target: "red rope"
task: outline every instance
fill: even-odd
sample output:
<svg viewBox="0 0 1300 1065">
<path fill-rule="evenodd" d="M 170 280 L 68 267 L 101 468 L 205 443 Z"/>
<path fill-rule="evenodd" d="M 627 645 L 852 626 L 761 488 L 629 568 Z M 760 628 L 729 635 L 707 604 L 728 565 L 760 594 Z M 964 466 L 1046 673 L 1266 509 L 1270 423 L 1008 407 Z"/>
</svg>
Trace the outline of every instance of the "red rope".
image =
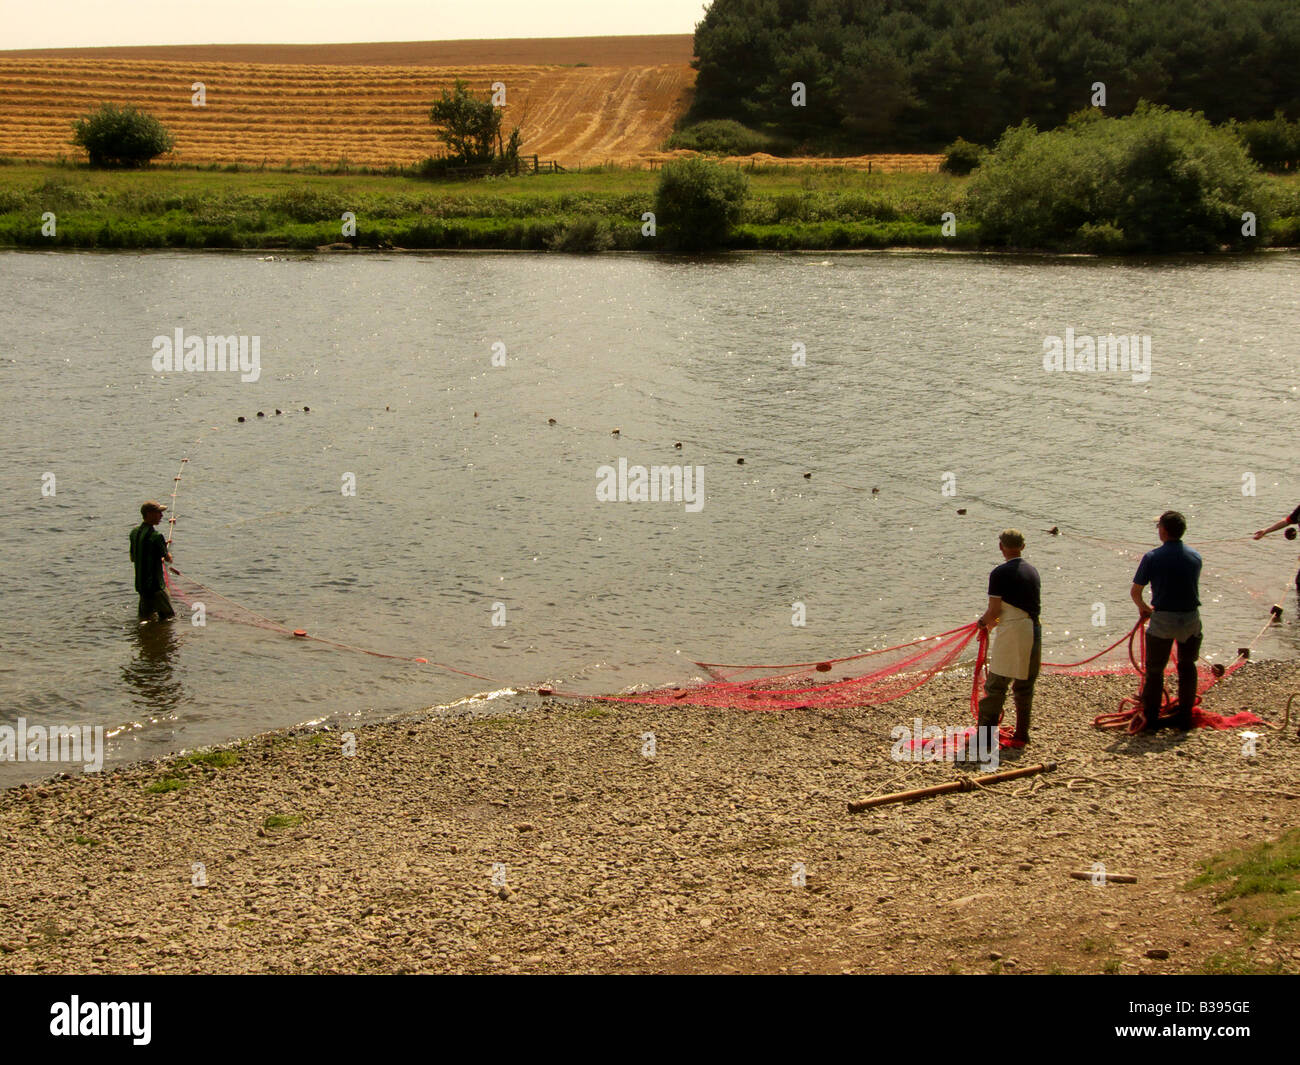
<svg viewBox="0 0 1300 1065">
<path fill-rule="evenodd" d="M 1122 729 L 1131 735 L 1138 733 L 1146 724 L 1145 704 L 1143 695 L 1146 679 L 1146 618 L 1140 618 L 1128 635 L 1130 661 L 1139 677 L 1136 694 L 1122 698 L 1116 711 L 1099 715 L 1092 721 L 1095 727 L 1106 729 Z M 1272 624 L 1271 617 L 1247 647 L 1241 649 L 1233 662 L 1221 671 L 1201 672 L 1191 711 L 1193 726 L 1229 729 L 1252 724 L 1271 724 L 1256 715 L 1244 712 L 1229 716 L 1214 714 L 1202 709 L 1202 699 L 1206 692 L 1221 680 L 1233 674 L 1245 664 L 1253 647 Z M 1159 718 L 1172 717 L 1176 715 L 1176 701 L 1171 695 L 1167 685 L 1162 683 L 1160 705 L 1157 714 Z"/>
</svg>

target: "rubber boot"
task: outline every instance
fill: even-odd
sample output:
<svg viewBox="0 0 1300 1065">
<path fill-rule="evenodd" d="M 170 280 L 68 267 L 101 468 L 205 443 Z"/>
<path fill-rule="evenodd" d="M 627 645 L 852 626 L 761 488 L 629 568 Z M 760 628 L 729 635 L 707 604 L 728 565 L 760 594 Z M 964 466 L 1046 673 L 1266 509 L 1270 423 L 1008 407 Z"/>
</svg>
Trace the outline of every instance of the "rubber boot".
<svg viewBox="0 0 1300 1065">
<path fill-rule="evenodd" d="M 1026 743 L 1029 741 L 1029 732 L 1031 720 L 1031 708 L 1032 696 L 1023 696 L 1019 693 L 1013 693 L 1016 715 L 1016 723 L 1014 738 L 1018 741 Z"/>
</svg>

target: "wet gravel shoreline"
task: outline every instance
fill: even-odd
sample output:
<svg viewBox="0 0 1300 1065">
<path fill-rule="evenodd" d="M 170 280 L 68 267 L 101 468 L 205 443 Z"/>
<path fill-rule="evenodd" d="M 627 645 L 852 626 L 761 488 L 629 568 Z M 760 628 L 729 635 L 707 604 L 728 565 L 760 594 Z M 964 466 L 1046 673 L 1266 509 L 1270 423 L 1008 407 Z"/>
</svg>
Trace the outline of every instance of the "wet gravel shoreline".
<svg viewBox="0 0 1300 1065">
<path fill-rule="evenodd" d="M 1205 893 L 1183 890 L 1204 856 L 1271 837 L 1299 822 L 1300 769 L 1296 722 L 1284 733 L 1261 727 L 1256 757 L 1246 757 L 1239 731 L 1129 737 L 1092 728 L 1091 720 L 1131 692 L 1132 678 L 1049 676 L 1039 682 L 1032 744 L 1003 756 L 1003 767 L 1055 761 L 1050 773 L 963 793 L 849 814 L 851 799 L 961 778 L 967 771 L 951 764 L 894 762 L 890 732 L 896 725 L 968 723 L 969 674 L 954 673 L 884 707 L 771 713 L 548 700 L 510 716 L 431 715 L 353 728 L 355 755 L 338 730 L 269 733 L 203 757 L 143 763 L 95 776 L 49 780 L 0 792 L 0 972 L 835 972 L 1066 971 L 1189 972 L 1246 942 Z M 1246 708 L 1278 722 L 1288 694 L 1300 690 L 1300 663 L 1252 662 L 1209 692 L 1206 709 L 1227 714 Z M 1246 945 L 1258 963 L 1300 970 L 1296 948 L 1269 940 Z M 1067 875 L 1095 864 L 1137 876 L 1137 884 L 1098 887 Z"/>
</svg>

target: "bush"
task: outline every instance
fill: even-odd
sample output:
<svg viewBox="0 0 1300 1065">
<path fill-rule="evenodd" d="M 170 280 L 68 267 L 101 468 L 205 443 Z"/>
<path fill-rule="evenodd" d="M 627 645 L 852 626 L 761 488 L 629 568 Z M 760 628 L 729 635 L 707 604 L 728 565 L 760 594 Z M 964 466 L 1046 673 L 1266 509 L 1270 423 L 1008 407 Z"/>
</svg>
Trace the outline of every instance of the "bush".
<svg viewBox="0 0 1300 1065">
<path fill-rule="evenodd" d="M 1108 223 L 1086 223 L 1078 228 L 1076 237 L 1078 251 L 1101 255 L 1122 253 L 1125 245 L 1125 236 L 1122 230 Z"/>
<path fill-rule="evenodd" d="M 345 197 L 310 186 L 298 186 L 278 193 L 273 196 L 269 205 L 275 211 L 295 221 L 302 222 L 331 221 L 340 220 L 343 212 L 349 209 L 349 200 Z"/>
<path fill-rule="evenodd" d="M 1120 118 L 1079 116 L 1056 130 L 1040 133 L 1028 122 L 1007 131 L 970 180 L 966 203 L 987 242 L 1021 247 L 1075 249 L 1082 244 L 1130 253 L 1206 251 L 1243 244 L 1242 214 L 1253 210 L 1262 224 L 1268 208 L 1263 182 L 1240 141 L 1226 130 L 1214 128 L 1200 113 L 1176 112 L 1142 102 L 1133 115 Z"/>
<path fill-rule="evenodd" d="M 983 146 L 958 138 L 944 149 L 943 158 L 939 170 L 959 176 L 969 175 L 981 163 L 988 150 Z"/>
<path fill-rule="evenodd" d="M 686 127 L 672 134 L 666 143 L 667 149 L 688 149 L 706 153 L 736 156 L 768 151 L 775 143 L 772 137 L 750 128 L 735 120 L 724 119 L 703 121 Z"/>
<path fill-rule="evenodd" d="M 798 193 L 782 193 L 774 197 L 773 202 L 774 221 L 779 222 L 803 221 L 810 220 L 811 210 L 811 197 Z"/>
<path fill-rule="evenodd" d="M 657 188 L 654 207 L 658 223 L 662 227 L 670 245 L 687 250 L 700 250 L 723 245 L 740 218 L 748 192 L 748 179 L 736 169 L 717 165 L 699 158 L 673 161 L 663 167 Z"/>
<path fill-rule="evenodd" d="M 95 111 L 74 123 L 73 142 L 86 151 L 92 166 L 133 168 L 143 166 L 156 157 L 174 149 L 174 138 L 157 119 L 130 106 L 120 108 L 105 102 Z"/>
<path fill-rule="evenodd" d="M 1281 247 L 1300 247 L 1300 215 L 1276 219 L 1270 226 L 1267 233 L 1269 242 L 1272 246 Z"/>
<path fill-rule="evenodd" d="M 17 189 L 0 189 L 0 215 L 23 210 L 28 207 L 29 199 L 28 194 Z"/>
<path fill-rule="evenodd" d="M 1278 110 L 1272 119 L 1228 124 L 1233 131 L 1245 145 L 1253 159 L 1267 170 L 1276 171 L 1293 169 L 1300 164 L 1300 122 L 1289 122 L 1282 112 Z"/>
<path fill-rule="evenodd" d="M 588 216 L 569 222 L 557 233 L 546 241 L 548 250 L 573 253 L 597 253 L 609 250 L 615 244 L 607 221 L 603 218 Z"/>
</svg>

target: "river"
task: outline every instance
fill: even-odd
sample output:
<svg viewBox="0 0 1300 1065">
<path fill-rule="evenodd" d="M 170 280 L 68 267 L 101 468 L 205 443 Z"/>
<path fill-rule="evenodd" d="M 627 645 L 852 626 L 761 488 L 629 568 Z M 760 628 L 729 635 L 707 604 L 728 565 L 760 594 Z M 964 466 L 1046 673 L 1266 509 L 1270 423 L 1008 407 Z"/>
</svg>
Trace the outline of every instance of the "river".
<svg viewBox="0 0 1300 1065">
<path fill-rule="evenodd" d="M 704 259 L 486 254 L 326 255 L 265 259 L 251 253 L 6 253 L 0 256 L 3 602 L 0 618 L 0 725 L 104 725 L 109 766 L 306 721 L 359 722 L 539 683 L 588 694 L 696 678 L 692 661 L 779 662 L 838 656 L 951 628 L 979 614 L 1002 527 L 1019 526 L 1043 578 L 1046 656 L 1080 657 L 1130 628 L 1133 553 L 1154 544 L 1153 517 L 1168 506 L 1183 510 L 1207 563 L 1202 583 L 1207 655 L 1224 662 L 1258 630 L 1295 575 L 1297 544 L 1240 540 L 1300 504 L 1290 433 L 1296 427 L 1300 254 L 1134 261 L 924 253 L 738 255 Z M 126 537 L 145 498 L 169 502 L 176 484 L 175 566 L 208 587 L 202 626 L 187 605 L 173 625 L 138 627 Z M 156 369 L 157 340 L 195 335 L 257 338 L 257 371 Z M 599 501 L 596 492 L 623 465 L 690 467 L 695 500 Z M 1151 358 L 1118 371 L 1046 370 L 1044 350 L 1069 338 L 1127 336 Z M 1282 623 L 1265 635 L 1255 654 L 1291 658 L 1300 648 L 1293 587 Z M 366 656 L 250 624 L 249 612 L 339 642 L 430 663 Z M 71 767 L 0 763 L 0 786 Z"/>
</svg>

